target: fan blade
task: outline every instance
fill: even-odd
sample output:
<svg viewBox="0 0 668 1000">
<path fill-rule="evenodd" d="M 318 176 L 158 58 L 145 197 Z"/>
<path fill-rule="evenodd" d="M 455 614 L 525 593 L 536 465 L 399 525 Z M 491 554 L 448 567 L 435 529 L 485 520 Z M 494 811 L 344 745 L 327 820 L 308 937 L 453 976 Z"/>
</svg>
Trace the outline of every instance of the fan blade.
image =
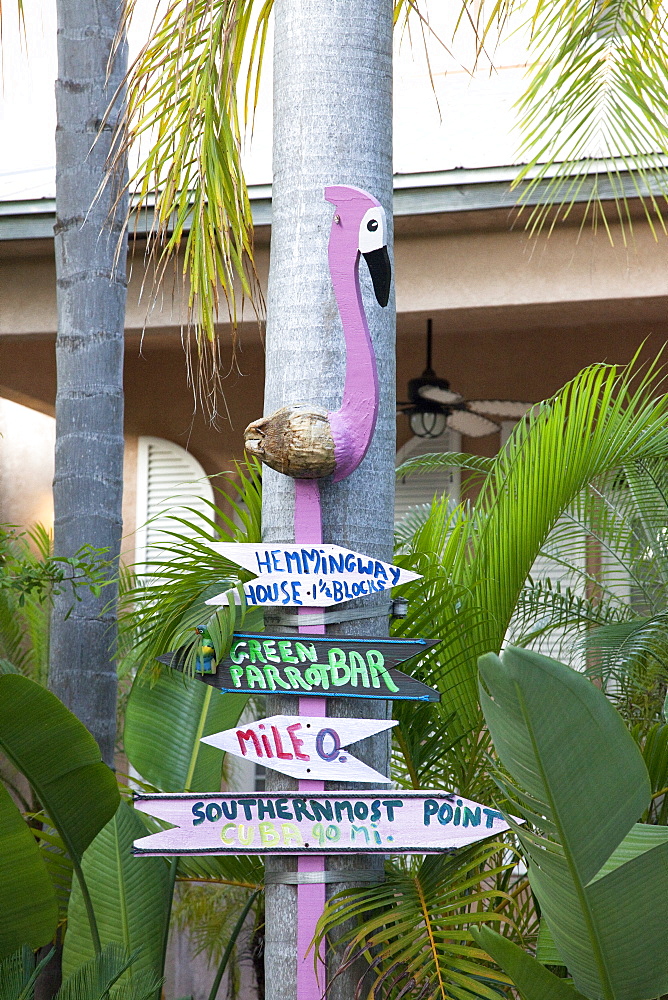
<svg viewBox="0 0 668 1000">
<path fill-rule="evenodd" d="M 524 402 L 504 400 L 472 400 L 467 402 L 467 406 L 473 411 L 478 413 L 489 414 L 506 418 L 521 418 L 536 404 Z"/>
<path fill-rule="evenodd" d="M 480 437 L 498 432 L 500 428 L 498 424 L 493 421 L 464 409 L 454 411 L 447 417 L 447 425 L 454 430 L 468 437 Z"/>
<path fill-rule="evenodd" d="M 419 388 L 418 392 L 423 398 L 443 404 L 453 404 L 462 401 L 463 397 L 458 393 L 435 386 L 426 385 Z"/>
</svg>

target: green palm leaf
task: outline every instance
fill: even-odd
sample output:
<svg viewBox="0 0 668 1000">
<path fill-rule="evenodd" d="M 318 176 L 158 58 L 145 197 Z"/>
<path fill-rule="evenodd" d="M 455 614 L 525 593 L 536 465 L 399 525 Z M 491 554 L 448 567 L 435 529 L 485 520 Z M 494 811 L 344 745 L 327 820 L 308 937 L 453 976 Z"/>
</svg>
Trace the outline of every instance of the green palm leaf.
<svg viewBox="0 0 668 1000">
<path fill-rule="evenodd" d="M 522 168 L 516 181 L 530 178 L 522 198 L 539 205 L 531 214 L 530 225 L 541 226 L 549 217 L 550 204 L 560 205 L 565 217 L 584 188 L 590 187 L 587 211 L 596 214 L 601 198 L 613 196 L 622 225 L 631 221 L 621 173 L 630 171 L 635 183 L 634 196 L 642 201 L 650 226 L 656 217 L 663 229 L 660 201 L 665 195 L 663 156 L 668 152 L 668 126 L 665 115 L 665 90 L 668 80 L 665 14 L 659 0 L 640 5 L 630 0 L 565 0 L 557 4 L 536 0 L 533 16 L 532 47 L 534 59 L 527 88 L 519 104 L 523 133 Z"/>
<path fill-rule="evenodd" d="M 172 889 L 169 867 L 162 859 L 135 859 L 132 854 L 132 841 L 146 835 L 146 828 L 140 817 L 130 806 L 123 802 L 112 819 L 97 836 L 84 855 L 82 868 L 90 891 L 102 945 L 119 945 L 125 954 L 134 954 L 131 977 L 142 970 L 154 980 L 162 973 L 163 948 L 166 918 Z M 63 950 L 63 972 L 70 975 L 95 956 L 85 905 L 79 887 L 74 884 L 68 911 L 68 927 Z"/>
<path fill-rule="evenodd" d="M 5 1000 L 32 1000 L 34 993 L 34 985 L 40 973 L 53 957 L 53 951 L 50 951 L 37 965 L 34 952 L 25 944 L 21 949 L 15 952 L 0 963 L 0 996 Z"/>
<path fill-rule="evenodd" d="M 0 959 L 10 955 L 25 942 L 35 949 L 48 943 L 54 936 L 58 920 L 58 908 L 54 887 L 35 838 L 4 787 L 0 783 Z M 6 966 L 6 977 L 14 966 Z M 7 986 L 7 997 L 12 995 Z M 0 997 L 6 994 L 0 988 Z M 3 982 L 0 970 L 0 987 Z"/>
<path fill-rule="evenodd" d="M 197 678 L 190 678 L 167 667 L 162 667 L 155 681 L 140 677 L 136 678 L 127 704 L 124 735 L 124 744 L 129 760 L 143 778 L 162 791 L 189 791 L 212 792 L 220 789 L 223 752 L 199 741 L 203 737 L 235 726 L 247 701 L 247 695 L 222 693 Z"/>
<path fill-rule="evenodd" d="M 493 885 L 494 877 L 508 867 L 498 864 L 499 852 L 505 846 L 497 843 L 478 843 L 453 854 L 406 860 L 387 866 L 385 882 L 373 888 L 347 890 L 332 898 L 318 926 L 319 938 L 342 926 L 348 926 L 339 940 L 345 945 L 344 962 L 363 956 L 372 957 L 377 983 L 393 966 L 401 973 L 402 986 L 413 979 L 416 994 L 422 989 L 428 990 L 423 995 L 440 1000 L 498 999 L 508 981 L 494 972 L 486 963 L 486 955 L 472 944 L 470 926 L 491 917 L 485 909 L 505 895 Z M 507 917 L 499 913 L 493 916 L 498 921 L 507 921 Z M 373 985 L 367 996 L 373 996 Z"/>
<path fill-rule="evenodd" d="M 396 473 L 397 478 L 407 478 L 413 475 L 421 475 L 440 470 L 445 470 L 455 467 L 479 473 L 481 479 L 491 471 L 494 462 L 493 458 L 457 452 L 439 452 L 439 453 L 419 455 L 406 460 L 397 468 Z"/>
<path fill-rule="evenodd" d="M 421 661 L 421 678 L 440 687 L 442 694 L 441 710 L 446 716 L 454 712 L 462 733 L 479 726 L 476 656 L 501 647 L 533 565 L 557 523 L 594 480 L 624 466 L 663 455 L 668 447 L 668 396 L 654 396 L 651 369 L 637 377 L 632 366 L 627 369 L 598 365 L 585 369 L 555 397 L 535 409 L 496 458 L 485 479 L 475 509 L 465 504 L 450 513 L 444 503 L 435 504 L 430 517 L 415 535 L 412 544 L 397 561 L 423 574 L 423 579 L 404 588 L 410 604 L 407 618 L 395 625 L 395 634 L 439 638 L 443 641 Z"/>
<path fill-rule="evenodd" d="M 110 1000 L 153 1000 L 161 994 L 162 979 L 157 977 L 147 970 L 135 972 L 132 965 L 132 978 L 126 981 L 122 981 L 113 989 Z M 190 996 L 180 1000 L 194 1000 Z"/>
<path fill-rule="evenodd" d="M 480 701 L 499 757 L 510 778 L 497 778 L 518 811 L 538 829 L 520 828 L 518 832 L 529 861 L 529 878 L 559 954 L 582 994 L 607 1000 L 629 1000 L 660 995 L 668 989 L 668 962 L 663 944 L 668 924 L 668 829 L 635 823 L 650 802 L 650 782 L 640 751 L 615 709 L 594 685 L 572 669 L 530 651 L 510 648 L 500 658 L 491 653 L 480 658 Z"/>
<path fill-rule="evenodd" d="M 575 654 L 604 684 L 620 706 L 635 719 L 645 714 L 650 725 L 658 716 L 665 676 L 666 649 L 668 638 L 666 615 L 668 574 L 668 550 L 666 532 L 668 516 L 668 466 L 663 456 L 636 461 L 592 480 L 550 534 L 540 554 L 549 561 L 542 564 L 541 571 L 566 576 L 567 587 L 559 580 L 529 580 L 521 593 L 507 636 L 514 645 L 527 645 L 550 633 L 559 641 L 560 657 L 568 660 Z M 550 643 L 552 656 L 556 648 L 554 638 Z"/>
<path fill-rule="evenodd" d="M 177 879 L 181 881 L 210 882 L 224 884 L 253 890 L 261 888 L 264 883 L 264 859 L 258 856 L 222 856 L 184 856 L 178 858 Z"/>
<path fill-rule="evenodd" d="M 234 282 L 259 308 L 262 298 L 252 262 L 252 215 L 241 164 L 241 129 L 237 93 L 240 82 L 245 45 L 250 44 L 250 69 L 247 80 L 246 101 L 255 104 L 272 0 L 258 5 L 249 0 L 172 0 L 155 23 L 152 35 L 137 57 L 130 71 L 126 118 L 116 137 L 118 159 L 132 143 L 139 148 L 139 164 L 130 182 L 138 208 L 148 208 L 153 218 L 149 234 L 159 258 L 158 273 L 162 276 L 169 261 L 176 261 L 183 250 L 184 288 L 195 333 L 200 362 L 208 361 L 208 383 L 201 402 L 215 410 L 215 387 L 221 371 L 215 332 L 221 289 L 235 330 L 239 295 Z M 206 355 L 206 344 L 214 345 Z"/>
<path fill-rule="evenodd" d="M 200 512 L 192 523 L 181 517 L 170 517 L 172 527 L 165 531 L 158 559 L 146 567 L 124 591 L 121 598 L 120 638 L 124 653 L 123 672 L 130 669 L 147 670 L 158 655 L 186 647 L 186 669 L 193 674 L 200 644 L 196 630 L 207 630 L 219 660 L 226 655 L 234 631 L 244 620 L 248 612 L 242 592 L 240 596 L 241 604 L 215 608 L 206 605 L 206 599 L 239 584 L 239 567 L 215 553 L 210 543 L 220 541 L 232 542 L 259 541 L 261 537 L 261 480 L 259 463 L 254 460 L 236 465 L 237 482 L 229 479 L 224 488 L 216 487 L 221 499 L 220 504 L 210 504 L 210 515 L 204 519 Z M 230 517 L 230 505 L 236 519 Z"/>
<path fill-rule="evenodd" d="M 108 945 L 98 954 L 81 966 L 66 979 L 56 995 L 55 1000 L 108 1000 L 110 990 L 130 967 L 134 958 L 124 949 L 116 945 Z M 138 996 L 132 1000 L 144 1000 L 144 997 Z"/>
</svg>

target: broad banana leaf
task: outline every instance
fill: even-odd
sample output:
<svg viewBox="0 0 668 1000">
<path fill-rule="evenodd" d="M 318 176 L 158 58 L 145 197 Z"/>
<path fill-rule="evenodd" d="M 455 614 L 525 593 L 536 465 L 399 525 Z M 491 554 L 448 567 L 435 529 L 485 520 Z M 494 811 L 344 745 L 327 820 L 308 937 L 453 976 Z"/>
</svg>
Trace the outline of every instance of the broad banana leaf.
<svg viewBox="0 0 668 1000">
<path fill-rule="evenodd" d="M 120 798 L 114 773 L 102 761 L 97 743 L 82 723 L 50 692 L 35 682 L 21 675 L 7 674 L 0 676 L 0 748 L 14 765 L 27 778 L 62 839 L 71 857 L 78 863 L 89 844 L 116 811 Z"/>
<path fill-rule="evenodd" d="M 48 943 L 54 936 L 58 920 L 58 907 L 55 890 L 36 840 L 5 788 L 0 783 L 0 959 L 11 955 L 25 943 L 35 949 Z M 3 973 L 0 966 L 0 987 L 3 982 Z M 0 996 L 4 998 L 6 994 L 0 991 Z"/>
<path fill-rule="evenodd" d="M 214 793 L 220 790 L 223 752 L 200 742 L 202 737 L 227 729 L 235 725 L 247 701 L 247 695 L 222 693 L 196 678 L 190 678 L 166 666 L 154 682 L 144 677 L 136 677 L 128 700 L 124 734 L 124 744 L 129 761 L 143 779 L 165 792 L 189 791 Z"/>
<path fill-rule="evenodd" d="M 102 945 L 121 945 L 126 953 L 137 953 L 132 965 L 132 976 L 137 971 L 144 971 L 154 977 L 161 976 L 165 928 L 172 888 L 169 867 L 161 858 L 136 859 L 132 855 L 132 842 L 147 832 L 139 814 L 123 801 L 115 815 L 94 840 L 85 853 L 82 864 L 83 872 L 92 898 Z M 63 973 L 68 975 L 95 956 L 80 886 L 74 882 L 68 912 L 68 928 L 63 949 Z"/>
<path fill-rule="evenodd" d="M 62 839 L 52 826 L 43 812 L 36 814 L 36 818 L 40 825 L 40 829 L 34 831 L 38 838 L 41 854 L 54 887 L 59 911 L 59 924 L 64 924 L 67 919 L 67 914 L 73 878 L 73 863 L 65 849 Z"/>
<path fill-rule="evenodd" d="M 539 931 L 536 946 L 536 957 L 541 964 L 545 965 L 562 966 L 562 960 L 557 950 L 546 920 L 541 920 L 539 926 Z"/>
<path fill-rule="evenodd" d="M 165 927 L 172 890 L 169 868 L 162 858 L 133 858 L 132 842 L 147 833 L 138 813 L 122 801 L 116 814 L 97 836 L 84 855 L 82 869 L 91 895 L 102 945 L 118 944 L 129 953 L 137 953 L 131 970 L 144 970 L 155 976 L 162 975 L 162 967 Z M 68 976 L 95 955 L 84 903 L 79 886 L 75 881 L 72 887 L 63 955 L 63 973 Z"/>
<path fill-rule="evenodd" d="M 471 928 L 472 935 L 480 947 L 485 951 L 504 969 L 521 992 L 524 1000 L 586 1000 L 583 994 L 579 993 L 569 981 L 557 977 L 536 959 L 510 940 L 488 927 Z"/>
<path fill-rule="evenodd" d="M 500 658 L 492 653 L 479 658 L 481 705 L 499 757 L 511 780 L 500 775 L 498 780 L 516 808 L 540 833 L 521 827 L 517 831 L 529 861 L 529 878 L 561 959 L 583 996 L 605 1000 L 635 1000 L 653 998 L 668 991 L 668 954 L 664 945 L 668 931 L 668 829 L 635 823 L 650 803 L 649 776 L 637 745 L 608 699 L 586 677 L 555 661 L 528 650 L 508 648 Z"/>
</svg>

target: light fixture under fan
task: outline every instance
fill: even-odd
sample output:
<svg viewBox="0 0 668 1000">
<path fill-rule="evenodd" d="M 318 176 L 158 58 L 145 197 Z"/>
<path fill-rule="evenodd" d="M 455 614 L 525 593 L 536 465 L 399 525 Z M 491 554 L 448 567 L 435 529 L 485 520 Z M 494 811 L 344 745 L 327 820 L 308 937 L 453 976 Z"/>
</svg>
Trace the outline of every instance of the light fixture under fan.
<svg viewBox="0 0 668 1000">
<path fill-rule="evenodd" d="M 416 436 L 424 438 L 438 438 L 449 428 L 469 437 L 480 437 L 499 432 L 501 428 L 499 421 L 510 419 L 520 419 L 533 407 L 533 403 L 505 400 L 464 400 L 460 394 L 451 390 L 449 382 L 437 376 L 432 367 L 432 319 L 427 321 L 427 349 L 426 366 L 422 375 L 409 381 L 408 386 L 409 401 L 398 403 L 398 409 L 409 417 L 411 429 Z"/>
</svg>

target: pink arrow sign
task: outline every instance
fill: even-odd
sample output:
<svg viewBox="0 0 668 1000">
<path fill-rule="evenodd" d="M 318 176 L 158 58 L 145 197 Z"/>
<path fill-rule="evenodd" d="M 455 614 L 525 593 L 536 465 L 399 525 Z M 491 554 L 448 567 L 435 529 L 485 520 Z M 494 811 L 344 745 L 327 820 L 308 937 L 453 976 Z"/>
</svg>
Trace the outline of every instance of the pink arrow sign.
<svg viewBox="0 0 668 1000">
<path fill-rule="evenodd" d="M 274 716 L 202 738 L 202 742 L 300 779 L 389 783 L 391 779 L 365 764 L 349 753 L 340 752 L 347 745 L 380 733 L 398 724 L 393 720 L 330 718 L 303 716 Z"/>
<path fill-rule="evenodd" d="M 418 574 L 333 544 L 209 543 L 210 547 L 229 560 L 256 574 L 257 579 L 243 585 L 248 604 L 264 606 L 324 607 L 389 590 L 394 587 L 421 578 Z M 223 593 L 208 600 L 209 605 L 228 604 L 228 593 Z"/>
<path fill-rule="evenodd" d="M 338 793 L 243 793 L 197 797 L 190 794 L 160 794 L 140 795 L 135 798 L 136 808 L 171 824 L 175 827 L 134 841 L 135 855 L 244 854 L 305 855 L 377 853 L 384 854 L 436 853 L 469 844 L 505 832 L 509 827 L 500 812 L 452 793 L 437 791 L 397 793 L 391 790 L 362 793 L 342 791 Z"/>
</svg>

